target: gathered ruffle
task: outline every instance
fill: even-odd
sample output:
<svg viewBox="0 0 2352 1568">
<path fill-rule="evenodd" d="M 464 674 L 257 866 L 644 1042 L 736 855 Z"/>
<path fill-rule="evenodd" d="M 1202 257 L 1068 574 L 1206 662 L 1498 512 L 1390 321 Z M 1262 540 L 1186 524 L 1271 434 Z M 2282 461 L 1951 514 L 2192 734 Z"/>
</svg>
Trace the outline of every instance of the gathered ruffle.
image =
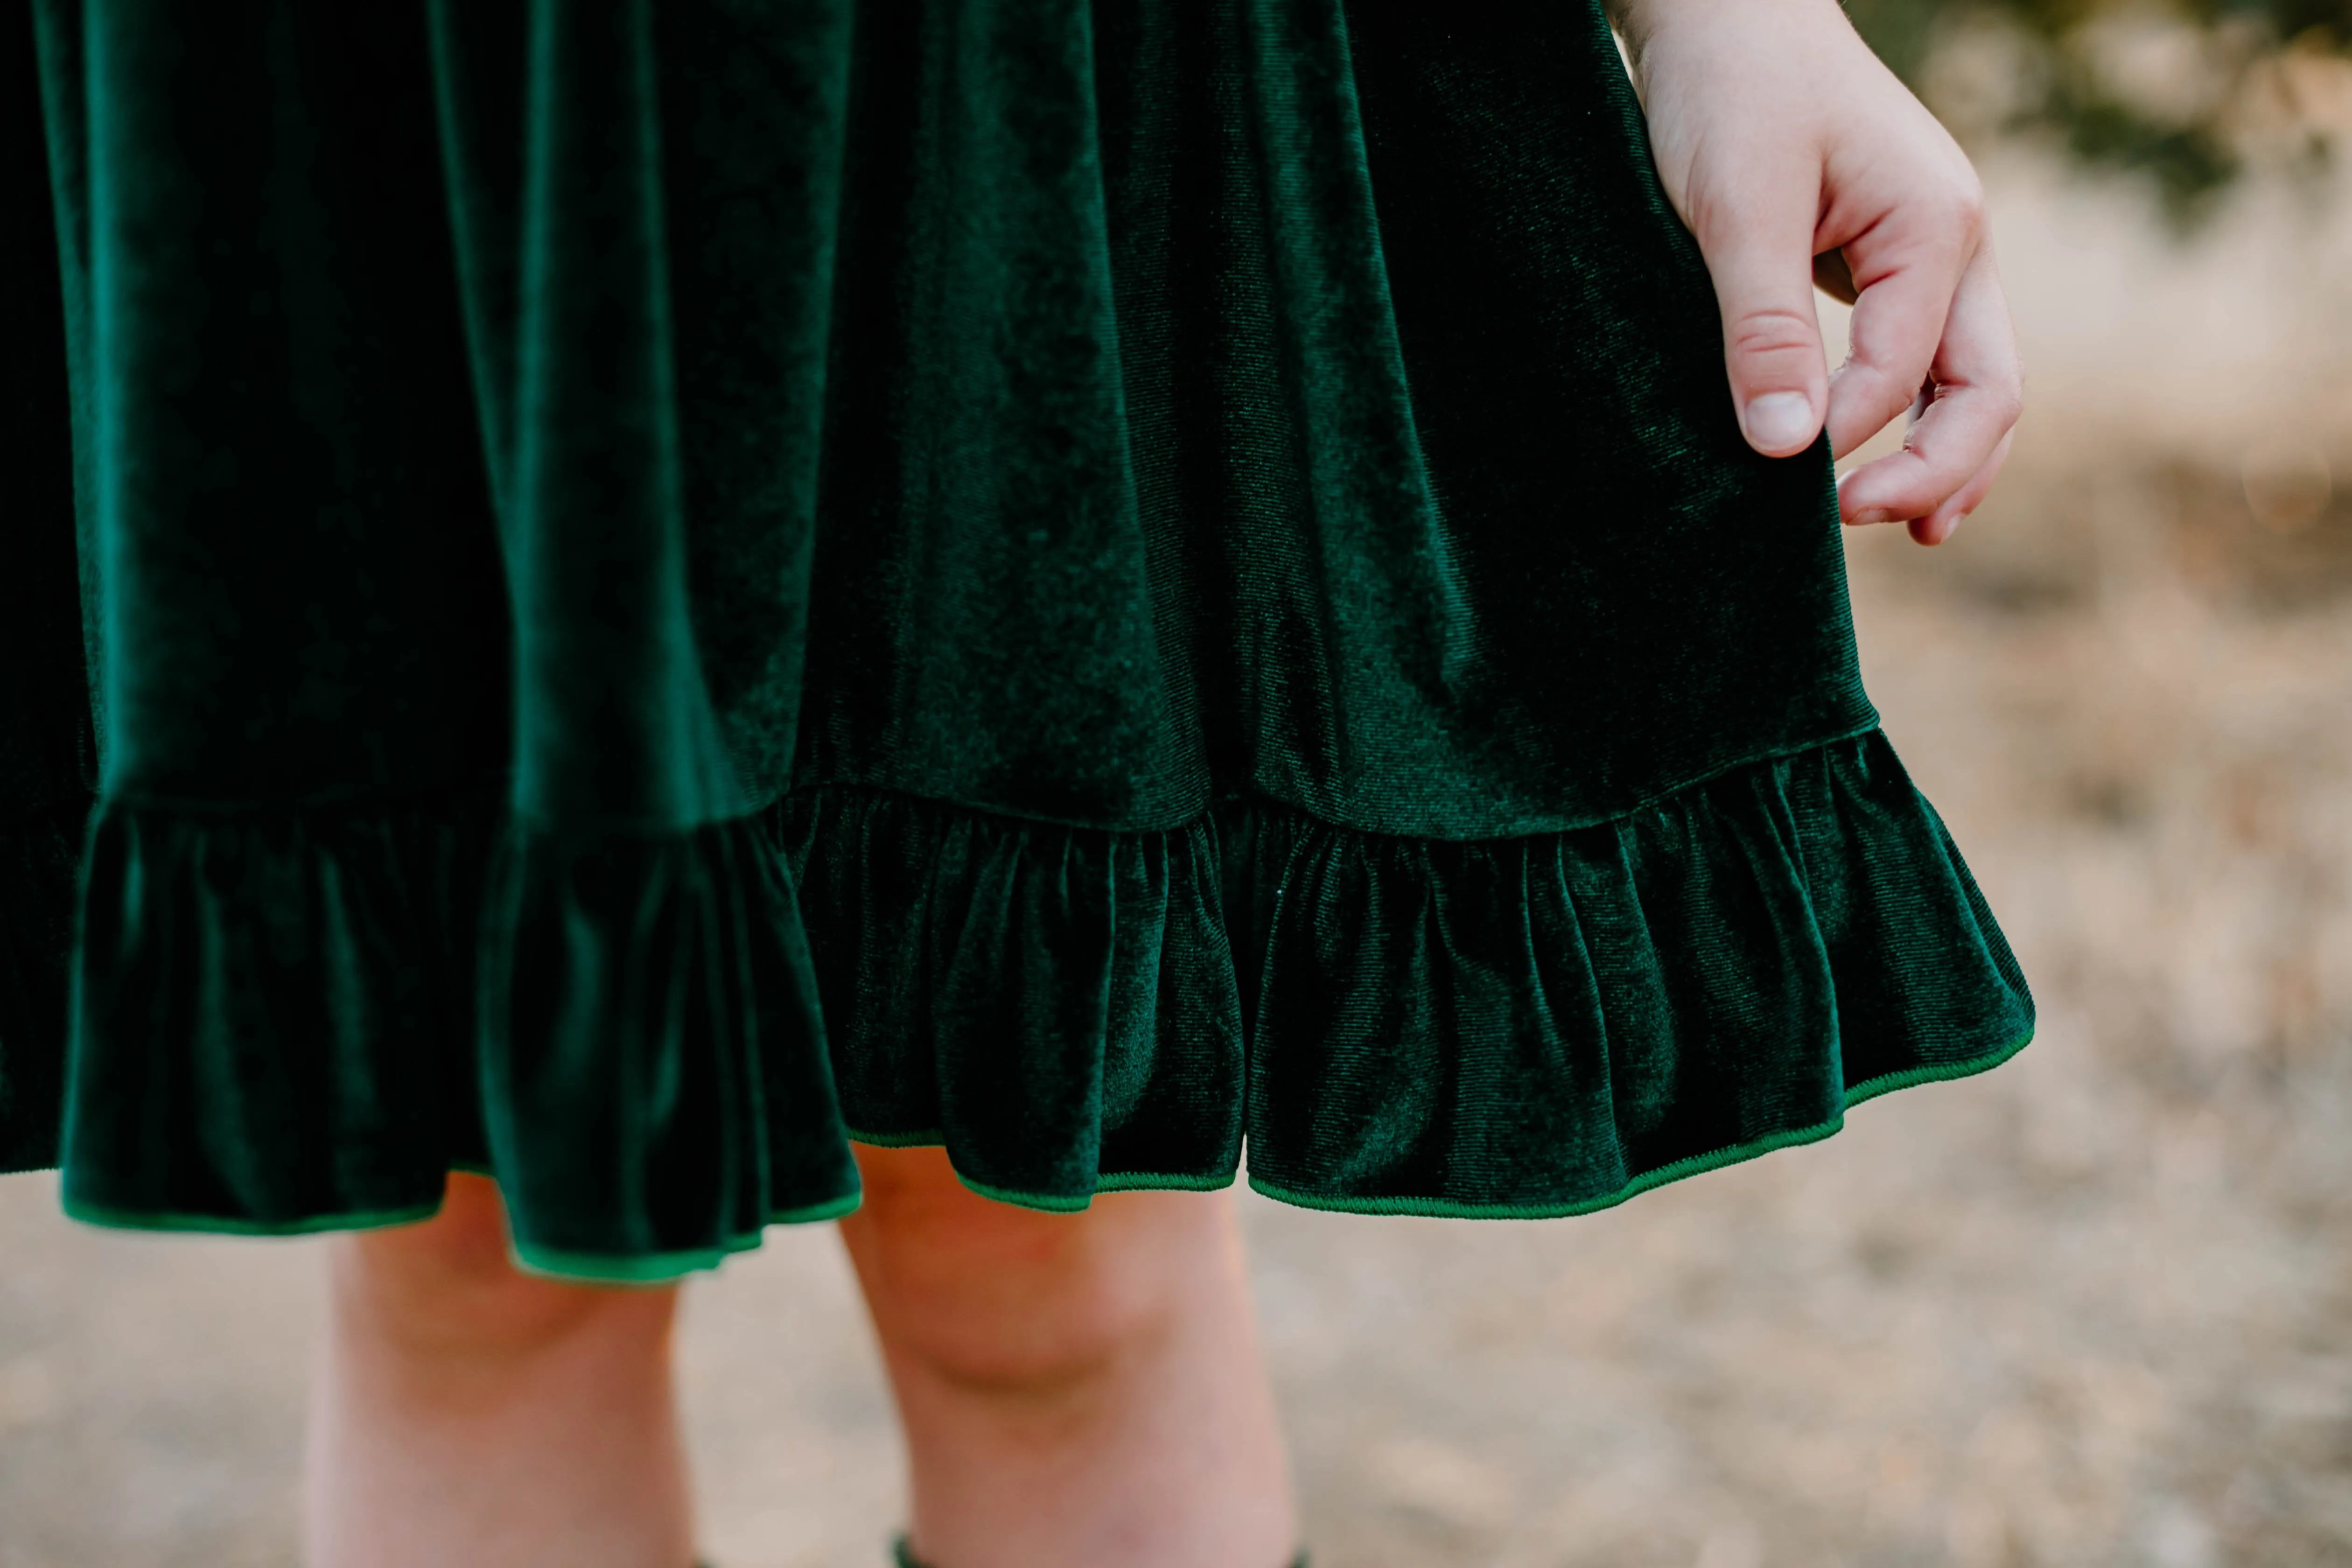
<svg viewBox="0 0 2352 1568">
<path fill-rule="evenodd" d="M 799 890 L 846 1121 L 858 1140 L 885 1145 L 944 1144 L 959 1173 L 978 1191 L 1039 1208 L 1075 1210 L 1110 1187 L 1222 1186 L 1232 1181 L 1243 1142 L 1245 1066 L 1234 965 L 1226 937 L 1217 825 L 1208 816 L 1166 833 L 1115 833 L 980 814 L 899 795 L 823 787 L 787 795 L 772 815 Z"/>
<path fill-rule="evenodd" d="M 668 1279 L 752 1245 L 766 1222 L 835 1215 L 855 1205 L 857 1184 L 835 1113 L 791 896 L 778 863 L 747 821 L 667 836 L 578 838 L 505 821 L 487 798 L 422 802 L 392 813 L 352 808 L 245 816 L 113 802 L 101 812 L 91 838 L 63 1167 L 65 1207 L 77 1217 L 126 1226 L 274 1234 L 396 1223 L 436 1212 L 450 1169 L 487 1171 L 499 1178 L 518 1258 L 546 1273 L 605 1279 Z"/>
<path fill-rule="evenodd" d="M 2033 1019 L 2025 983 L 1948 836 L 1878 732 L 1738 767 L 1622 817 L 1562 832 L 1459 843 L 1363 834 L 1264 800 L 1236 799 L 1169 832 L 1106 833 L 837 785 L 798 790 L 761 814 L 679 834 L 567 836 L 503 819 L 487 800 L 258 816 L 110 803 L 92 832 L 64 1170 L 68 1210 L 107 1224 L 273 1233 L 389 1223 L 433 1212 L 450 1168 L 488 1170 L 503 1184 L 520 1258 L 545 1272 L 607 1280 L 667 1279 L 754 1244 L 764 1224 L 844 1213 L 858 1191 L 846 1142 L 940 1144 L 971 1186 L 1014 1204 L 1067 1211 L 1108 1189 L 1226 1185 L 1246 1151 L 1252 1184 L 1289 1203 L 1371 1212 L 1533 1217 L 1601 1208 L 1648 1185 L 1835 1131 L 1845 1107 L 1888 1089 L 1988 1068 L 2025 1043 Z"/>
<path fill-rule="evenodd" d="M 137 1226 L 276 1234 L 399 1222 L 436 1211 L 449 1168 L 487 1163 L 471 1059 L 477 911 L 497 816 L 488 797 L 455 796 L 404 804 L 284 812 L 209 813 L 173 804 L 113 801 L 100 806 L 88 848 L 63 1158 L 65 1206 L 79 1218 Z"/>
<path fill-rule="evenodd" d="M 600 1279 L 667 1279 L 756 1245 L 765 1224 L 833 1217 L 856 1205 L 859 1185 L 835 1103 L 798 912 L 782 866 L 754 819 L 741 818 L 678 834 L 564 836 L 523 825 L 501 843 L 486 911 L 479 1074 L 490 1168 L 501 1182 L 518 1254 L 544 1271 Z"/>
<path fill-rule="evenodd" d="M 1846 1107 L 1891 1089 L 1986 1069 L 2027 1042 L 2033 1014 L 2024 978 L 1942 823 L 1877 732 L 1738 767 L 1628 816 L 1563 832 L 1463 842 L 1365 834 L 1265 800 L 1237 799 L 1170 833 L 1106 833 L 974 814 L 905 797 L 836 788 L 796 793 L 776 809 L 798 884 L 849 1124 L 872 1142 L 943 1144 L 960 1174 L 988 1194 L 1044 1208 L 1078 1207 L 1094 1190 L 1225 1184 L 1245 1142 L 1251 1184 L 1292 1204 L 1364 1212 L 1531 1217 L 1600 1209 L 1657 1183 L 1835 1131 Z"/>
<path fill-rule="evenodd" d="M 1252 1184 L 1274 1197 L 1315 1207 L 1381 1213 L 1534 1217 L 1591 1212 L 1668 1180 L 1835 1132 L 1846 1107 L 1893 1089 L 1988 1069 L 2028 1042 L 2034 1012 L 2023 975 L 1949 837 L 1879 731 L 1732 770 L 1623 817 L 1567 831 L 1490 841 L 1446 842 L 1358 835 L 1290 812 L 1245 812 L 1235 879 L 1253 891 L 1244 973 L 1252 1024 L 1249 1158 Z"/>
</svg>

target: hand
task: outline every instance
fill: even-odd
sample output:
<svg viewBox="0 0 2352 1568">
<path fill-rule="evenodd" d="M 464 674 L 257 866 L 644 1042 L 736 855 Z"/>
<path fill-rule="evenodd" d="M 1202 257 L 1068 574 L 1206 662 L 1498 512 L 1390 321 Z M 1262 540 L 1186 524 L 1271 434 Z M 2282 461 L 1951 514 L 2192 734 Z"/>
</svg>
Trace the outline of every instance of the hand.
<svg viewBox="0 0 2352 1568">
<path fill-rule="evenodd" d="M 1841 514 L 1849 525 L 1903 520 L 1921 544 L 1939 544 L 1984 497 L 2006 456 L 2021 402 L 2021 366 L 1985 227 L 1981 186 L 1960 148 L 1857 37 L 1835 0 L 1611 0 L 1648 118 L 1653 153 L 1668 197 L 1696 237 L 1719 295 L 1731 390 L 1749 444 L 1778 458 L 1804 451 L 1827 424 L 1832 454 L 1841 458 L 1908 408 L 1914 416 L 1902 450 L 1848 473 L 1839 484 Z M 1848 361 L 1828 376 L 1811 289 L 1816 282 L 1854 305 Z"/>
</svg>

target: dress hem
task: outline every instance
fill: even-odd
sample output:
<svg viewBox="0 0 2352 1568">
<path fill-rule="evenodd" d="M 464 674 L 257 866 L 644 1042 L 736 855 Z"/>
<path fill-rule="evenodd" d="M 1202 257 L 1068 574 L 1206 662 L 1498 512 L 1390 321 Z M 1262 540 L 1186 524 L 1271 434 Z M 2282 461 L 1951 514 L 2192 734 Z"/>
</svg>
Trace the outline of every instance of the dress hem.
<svg viewBox="0 0 2352 1568">
<path fill-rule="evenodd" d="M 1338 1198 L 1299 1191 L 1252 1175 L 1247 1181 L 1252 1189 L 1271 1199 L 1302 1208 L 1335 1213 L 1483 1220 L 1539 1220 L 1579 1216 L 1611 1209 L 1645 1192 L 1691 1177 L 1751 1161 L 1780 1150 L 1827 1141 L 1843 1129 L 1847 1112 L 1866 1101 L 1903 1089 L 1963 1079 L 1997 1068 L 2032 1044 L 2032 1033 L 1997 1052 L 1957 1062 L 1906 1069 L 1867 1080 L 1849 1091 L 1838 1114 L 1810 1126 L 1779 1131 L 1683 1159 L 1635 1176 L 1610 1194 L 1565 1205 L 1480 1204 L 1404 1197 Z"/>
<path fill-rule="evenodd" d="M 672 839 L 555 839 L 472 812 L 232 823 L 180 819 L 111 802 L 94 826 L 66 1163 L 77 1216 L 123 1227 L 268 1235 L 402 1223 L 433 1208 L 336 1210 L 349 1188 L 425 1195 L 407 1177 L 346 1184 L 332 1128 L 383 1127 L 382 1175 L 484 1164 L 505 1173 L 518 1257 L 560 1277 L 654 1279 L 713 1266 L 772 1224 L 827 1219 L 856 1206 L 849 1145 L 950 1147 L 974 1193 L 1037 1211 L 1078 1212 L 1108 1190 L 1220 1190 L 1255 1155 L 1250 1185 L 1277 1200 L 1324 1210 L 1496 1218 L 1588 1214 L 1676 1178 L 1831 1134 L 1853 1102 L 1999 1065 L 2032 1037 L 2024 980 L 1942 825 L 1875 732 L 1706 783 L 1638 817 L 1591 830 L 1466 844 L 1382 838 L 1263 801 L 1157 836 L 1045 827 L 893 795 L 824 789 Z M 1704 1148 L 1774 1104 L 1837 1115 L 1644 1172 L 1602 1195 L 1528 1204 L 1622 1172 L 1626 1149 Z M 233 1111 L 257 1159 L 228 1170 L 194 1131 L 225 1084 L 274 1112 Z M 562 1172 L 635 1172 L 608 1214 Z M 247 939 L 238 913 L 266 893 L 302 910 Z M 671 1079 L 694 1091 L 656 1126 L 633 1108 Z M 332 1085 L 316 1080 L 314 1042 L 327 1029 L 346 1059 Z M 350 1098 L 351 1114 L 302 1114 L 318 1087 Z"/>
<path fill-rule="evenodd" d="M 1918 1067 L 1866 1079 L 1848 1089 L 1839 1113 L 1810 1126 L 1780 1130 L 1643 1172 L 1609 1194 L 1560 1205 L 1459 1202 L 1408 1197 L 1349 1197 L 1312 1193 L 1249 1173 L 1245 1184 L 1270 1200 L 1304 1210 L 1377 1215 L 1486 1220 L 1537 1220 L 1572 1217 L 1613 1208 L 1641 1193 L 1785 1149 L 1825 1141 L 1841 1131 L 1853 1108 L 1899 1089 L 1977 1076 L 2009 1061 L 2032 1042 L 2032 1032 L 2000 1049 L 1962 1060 Z M 770 1214 L 761 1229 L 731 1237 L 713 1247 L 625 1256 L 515 1242 L 509 1252 L 520 1272 L 571 1281 L 658 1285 L 716 1268 L 732 1256 L 759 1247 L 766 1226 L 827 1223 L 858 1209 L 863 1193 L 854 1191 L 838 1198 Z M 332 1231 L 382 1229 L 425 1220 L 440 1212 L 441 1203 L 281 1221 L 258 1221 L 133 1209 L 68 1196 L 60 1203 L 66 1215 L 78 1222 L 109 1229 L 289 1238 Z M 1128 1190 L 1220 1191 L 1233 1187 L 1244 1173 L 1238 1168 L 1220 1174 L 1107 1172 L 1097 1177 L 1094 1194 L 1085 1197 L 1024 1192 L 954 1173 L 960 1184 L 981 1196 L 1035 1212 L 1080 1214 L 1091 1206 L 1092 1195 Z M 880 1135 L 852 1131 L 850 1142 L 882 1148 L 944 1147 L 937 1134 Z M 449 1169 L 492 1175 L 478 1164 L 454 1162 Z"/>
</svg>

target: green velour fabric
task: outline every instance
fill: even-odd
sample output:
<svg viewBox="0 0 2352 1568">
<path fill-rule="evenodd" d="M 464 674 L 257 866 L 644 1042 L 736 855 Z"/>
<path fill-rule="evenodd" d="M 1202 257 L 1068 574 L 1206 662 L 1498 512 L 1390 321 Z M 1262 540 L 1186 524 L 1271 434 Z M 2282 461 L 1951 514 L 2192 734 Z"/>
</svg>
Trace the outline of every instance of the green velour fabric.
<svg viewBox="0 0 2352 1568">
<path fill-rule="evenodd" d="M 55 1161 L 71 900 L 82 825 L 96 782 L 94 739 L 85 672 L 74 518 L 73 407 L 65 361 L 66 321 L 58 245 L 47 216 L 47 174 L 29 30 L 20 16 L 0 30 L 0 449 L 10 460 L 6 491 L 0 502 L 0 1170 Z"/>
<path fill-rule="evenodd" d="M 1639 110 L 1597 5 L 1339 0 L 427 0 L 354 10 L 280 1 L 36 0 L 8 31 L 5 163 L 10 515 L 0 556 L 0 1169 L 62 1163 L 68 1208 L 98 1222 L 279 1233 L 429 1214 L 450 1168 L 496 1174 L 526 1264 L 566 1277 L 665 1279 L 856 1201 L 848 1142 L 940 1143 L 978 1191 L 1059 1210 L 1111 1189 L 1254 1183 L 1295 1203 L 1381 1212 L 1560 1215 L 1829 1130 L 1858 1099 L 1994 1065 L 2032 1032 L 2026 984 L 1950 841 L 1878 731 L 1856 669 L 1827 450 L 1772 462 L 1745 447 L 1725 393 L 1712 289 L 1650 165 Z"/>
<path fill-rule="evenodd" d="M 783 847 L 813 920 L 810 942 L 845 1121 L 867 1142 L 945 1145 L 962 1178 L 982 1193 L 1047 1208 L 1078 1208 L 1101 1189 L 1224 1185 L 1246 1144 L 1253 1184 L 1297 1204 L 1374 1213 L 1563 1215 L 1602 1207 L 1659 1181 L 1834 1131 L 1844 1107 L 1894 1087 L 1981 1071 L 2026 1042 L 2032 1018 L 2018 970 L 1948 835 L 1877 732 L 1739 767 L 1622 816 L 1561 832 L 1465 841 L 1372 835 L 1260 801 L 1234 800 L 1176 831 L 1141 834 L 1075 829 L 831 789 L 793 792 L 777 809 Z M 1023 1040 L 1019 1053 L 971 1051 L 972 1038 Z"/>
</svg>

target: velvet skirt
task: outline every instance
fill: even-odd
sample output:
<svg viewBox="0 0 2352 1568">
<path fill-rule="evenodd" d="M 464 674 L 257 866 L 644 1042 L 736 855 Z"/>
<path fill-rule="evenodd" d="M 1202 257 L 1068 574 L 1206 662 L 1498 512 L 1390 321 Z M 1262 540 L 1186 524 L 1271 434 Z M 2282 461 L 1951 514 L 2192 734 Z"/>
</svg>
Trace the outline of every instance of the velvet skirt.
<svg viewBox="0 0 2352 1568">
<path fill-rule="evenodd" d="M 1995 1065 L 2031 1036 L 2028 988 L 1955 847 L 1885 739 L 1858 678 L 1828 451 L 1770 461 L 1740 440 L 1708 276 L 1651 166 L 1641 110 L 1592 0 L 416 0 L 359 7 L 278 0 L 36 0 L 0 28 L 7 489 L 0 576 L 0 1170 L 60 1165 L 67 1209 L 95 1222 L 265 1234 L 390 1223 L 432 1213 L 452 1168 L 495 1174 L 525 1264 L 583 1279 L 667 1279 L 857 1200 L 850 1143 L 940 1144 L 971 1187 L 1018 1205 L 1076 1210 L 1107 1189 L 1251 1183 L 1288 1202 L 1365 1213 L 1559 1216 L 1832 1130 L 1860 1099 Z"/>
</svg>

